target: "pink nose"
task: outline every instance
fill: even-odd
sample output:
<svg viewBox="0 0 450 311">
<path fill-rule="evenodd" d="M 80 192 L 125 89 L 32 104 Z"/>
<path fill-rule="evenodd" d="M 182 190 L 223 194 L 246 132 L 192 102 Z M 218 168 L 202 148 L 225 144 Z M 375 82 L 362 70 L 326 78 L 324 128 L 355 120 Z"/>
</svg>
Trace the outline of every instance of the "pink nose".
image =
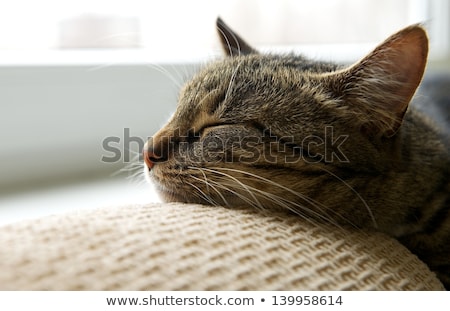
<svg viewBox="0 0 450 311">
<path fill-rule="evenodd" d="M 168 159 L 163 155 L 161 154 L 161 150 L 158 148 L 145 148 L 144 146 L 143 155 L 144 161 L 149 169 L 150 170 L 152 169 L 157 162 L 163 162 Z"/>
<path fill-rule="evenodd" d="M 144 146 L 143 151 L 143 158 L 145 163 L 149 170 L 153 169 L 155 165 L 159 162 L 164 162 L 168 160 L 169 155 L 168 142 L 165 138 L 161 139 L 153 137 L 151 137 Z"/>
<path fill-rule="evenodd" d="M 147 149 L 144 149 L 143 154 L 144 161 L 149 169 L 150 171 L 153 167 L 154 165 L 154 161 L 153 163 L 152 159 L 154 155 L 152 152 Z"/>
</svg>

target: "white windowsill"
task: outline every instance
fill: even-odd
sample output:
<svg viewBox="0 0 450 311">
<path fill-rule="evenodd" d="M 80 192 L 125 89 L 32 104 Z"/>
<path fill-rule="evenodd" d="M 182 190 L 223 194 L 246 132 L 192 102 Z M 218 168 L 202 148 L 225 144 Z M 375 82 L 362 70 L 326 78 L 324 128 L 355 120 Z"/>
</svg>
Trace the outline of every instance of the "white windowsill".
<svg viewBox="0 0 450 311">
<path fill-rule="evenodd" d="M 204 63 L 210 60 L 217 59 L 222 57 L 222 51 L 218 50 L 197 50 L 191 49 L 183 52 L 175 51 L 170 52 L 166 51 L 145 49 L 118 49 L 114 50 L 104 49 L 84 49 L 76 50 L 64 49 L 60 50 L 56 49 L 52 50 L 10 50 L 2 51 L 0 55 L 0 66 L 4 67 L 23 66 L 69 66 L 114 65 L 136 65 L 155 64 L 159 65 L 172 64 L 181 64 Z M 351 44 L 338 44 L 304 45 L 299 46 L 257 47 L 263 52 L 286 53 L 292 52 L 302 54 L 313 59 L 338 62 L 351 62 L 357 60 L 376 46 L 375 42 L 371 43 Z"/>
<path fill-rule="evenodd" d="M 93 182 L 88 182 L 80 184 L 61 186 L 21 193 L 4 197 L 0 197 L 0 226 L 28 219 L 32 219 L 69 212 L 106 207 L 112 208 L 123 205 L 137 204 L 141 204 L 153 202 L 159 202 L 159 198 L 150 185 L 144 182 L 134 182 L 124 179 L 112 179 Z"/>
</svg>

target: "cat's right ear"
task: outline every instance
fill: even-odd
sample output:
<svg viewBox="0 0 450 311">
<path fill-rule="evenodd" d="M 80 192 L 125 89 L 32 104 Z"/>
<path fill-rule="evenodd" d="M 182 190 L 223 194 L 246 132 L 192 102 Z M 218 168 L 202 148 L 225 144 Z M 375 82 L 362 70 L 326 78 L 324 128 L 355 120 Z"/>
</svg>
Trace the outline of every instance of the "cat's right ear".
<svg viewBox="0 0 450 311">
<path fill-rule="evenodd" d="M 347 69 L 333 75 L 334 88 L 340 97 L 352 110 L 357 112 L 355 120 L 359 120 L 362 124 L 362 129 L 372 136 L 380 136 L 391 137 L 398 131 L 409 103 L 415 92 L 422 78 L 427 60 L 428 48 L 428 40 L 425 30 L 419 25 L 412 25 L 391 36 L 359 62 Z"/>
<path fill-rule="evenodd" d="M 217 30 L 221 41 L 222 47 L 226 55 L 231 57 L 243 55 L 254 54 L 259 53 L 254 49 L 247 43 L 236 33 L 227 25 L 224 22 L 219 16 L 216 21 Z"/>
</svg>

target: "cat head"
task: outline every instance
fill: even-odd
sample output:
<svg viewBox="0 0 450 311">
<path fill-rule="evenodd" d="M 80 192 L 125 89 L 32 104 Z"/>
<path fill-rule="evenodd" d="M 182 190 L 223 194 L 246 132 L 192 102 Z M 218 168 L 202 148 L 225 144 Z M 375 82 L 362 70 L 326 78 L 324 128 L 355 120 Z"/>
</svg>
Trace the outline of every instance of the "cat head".
<svg viewBox="0 0 450 311">
<path fill-rule="evenodd" d="M 395 141 L 401 130 L 402 121 L 411 99 L 422 78 L 427 58 L 428 42 L 425 31 L 418 25 L 408 27 L 391 36 L 360 61 L 346 68 L 332 63 L 314 61 L 294 54 L 282 55 L 261 54 L 247 43 L 219 18 L 217 27 L 226 57 L 205 66 L 181 90 L 178 106 L 170 121 L 148 141 L 144 149 L 146 169 L 165 201 L 197 202 L 231 206 L 240 205 L 290 207 L 294 204 L 304 204 L 320 186 L 324 192 L 334 190 L 325 188 L 323 175 L 355 174 L 359 172 L 374 173 L 388 169 L 392 164 L 389 158 L 395 157 Z"/>
</svg>

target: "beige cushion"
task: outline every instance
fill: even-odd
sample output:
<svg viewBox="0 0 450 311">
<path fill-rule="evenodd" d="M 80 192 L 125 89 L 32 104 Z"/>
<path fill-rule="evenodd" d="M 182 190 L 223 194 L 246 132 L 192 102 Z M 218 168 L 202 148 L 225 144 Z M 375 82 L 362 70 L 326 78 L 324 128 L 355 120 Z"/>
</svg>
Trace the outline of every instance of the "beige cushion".
<svg viewBox="0 0 450 311">
<path fill-rule="evenodd" d="M 0 228 L 0 289 L 48 290 L 442 290 L 443 286 L 421 261 L 395 240 L 381 234 L 367 234 L 359 231 L 351 232 L 331 226 L 312 224 L 291 215 L 278 214 L 266 215 L 250 210 L 236 210 L 196 205 L 170 204 L 153 204 L 142 206 L 128 206 L 86 211 L 18 223 Z"/>
</svg>

